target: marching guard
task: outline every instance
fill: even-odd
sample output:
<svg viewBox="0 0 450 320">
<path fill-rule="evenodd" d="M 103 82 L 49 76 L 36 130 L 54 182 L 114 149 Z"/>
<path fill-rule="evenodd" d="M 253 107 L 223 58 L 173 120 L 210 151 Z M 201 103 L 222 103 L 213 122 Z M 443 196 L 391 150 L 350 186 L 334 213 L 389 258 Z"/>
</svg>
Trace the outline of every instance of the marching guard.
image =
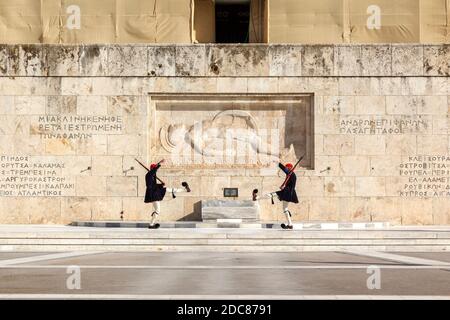
<svg viewBox="0 0 450 320">
<path fill-rule="evenodd" d="M 287 221 L 287 225 L 283 223 L 281 226 L 284 229 L 293 230 L 292 215 L 288 208 L 289 203 L 299 203 L 295 188 L 297 179 L 296 175 L 294 171 L 296 167 L 302 159 L 303 157 L 294 166 L 290 163 L 283 164 L 279 162 L 279 168 L 286 174 L 286 178 L 279 191 L 273 192 L 266 194 L 262 197 L 258 197 L 258 189 L 253 189 L 253 201 L 257 201 L 263 199 L 271 199 L 273 205 L 274 203 L 273 199 L 276 195 L 281 202 L 282 200 L 283 209 L 283 213 L 285 214 Z"/>
<path fill-rule="evenodd" d="M 182 182 L 182 188 L 167 188 L 162 180 L 157 177 L 157 172 L 164 160 L 164 159 L 157 163 L 152 163 L 149 169 L 139 161 L 134 159 L 148 171 L 145 177 L 146 183 L 146 191 L 144 201 L 146 203 L 152 203 L 154 211 L 151 213 L 152 218 L 148 228 L 152 229 L 156 229 L 161 226 L 156 221 L 160 213 L 161 202 L 165 197 L 167 193 L 171 193 L 172 198 L 176 198 L 176 193 L 191 192 L 190 188 L 187 182 Z M 282 202 L 283 210 L 287 220 L 287 224 L 281 224 L 282 229 L 293 230 L 292 215 L 288 208 L 290 203 L 299 203 L 298 199 L 295 188 L 296 188 L 297 177 L 294 171 L 297 166 L 303 158 L 302 156 L 294 166 L 290 163 L 283 164 L 279 162 L 278 166 L 286 175 L 285 179 L 279 191 L 268 193 L 261 197 L 258 194 L 258 189 L 253 189 L 253 201 L 257 201 L 263 199 L 271 199 L 273 205 L 274 203 L 274 197 L 276 196 Z"/>
<path fill-rule="evenodd" d="M 157 172 L 161 165 L 164 161 L 164 159 L 157 163 L 150 164 L 150 170 L 144 165 L 136 159 L 143 167 L 145 167 L 148 171 L 145 177 L 146 183 L 146 191 L 144 201 L 146 203 L 152 203 L 154 211 L 151 213 L 152 218 L 148 229 L 156 229 L 160 227 L 160 224 L 156 223 L 156 221 L 160 213 L 161 207 L 161 202 L 165 197 L 167 192 L 171 194 L 172 198 L 176 198 L 177 193 L 187 192 L 191 192 L 190 188 L 187 182 L 182 182 L 182 188 L 167 188 L 162 180 L 157 177 Z"/>
</svg>

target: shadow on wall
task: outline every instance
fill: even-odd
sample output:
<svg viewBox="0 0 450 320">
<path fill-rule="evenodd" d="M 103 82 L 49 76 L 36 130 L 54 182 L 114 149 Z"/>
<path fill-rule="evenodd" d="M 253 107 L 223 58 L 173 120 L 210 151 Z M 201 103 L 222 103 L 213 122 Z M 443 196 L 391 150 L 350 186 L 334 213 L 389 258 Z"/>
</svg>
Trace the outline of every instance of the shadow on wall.
<svg viewBox="0 0 450 320">
<path fill-rule="evenodd" d="M 303 103 L 295 106 L 290 106 L 286 107 L 285 125 L 284 140 L 284 148 L 289 149 L 291 144 L 295 153 L 295 159 L 299 159 L 304 153 L 307 154 L 309 153 L 307 149 L 307 135 L 309 134 L 307 131 L 308 111 L 308 105 Z M 303 160 L 301 161 L 300 166 L 304 166 L 308 167 L 312 165 L 309 162 L 309 157 L 305 156 Z"/>
<path fill-rule="evenodd" d="M 201 201 L 197 201 L 199 202 L 194 203 L 193 207 L 193 211 L 188 214 L 177 221 L 202 221 L 201 208 Z"/>
</svg>

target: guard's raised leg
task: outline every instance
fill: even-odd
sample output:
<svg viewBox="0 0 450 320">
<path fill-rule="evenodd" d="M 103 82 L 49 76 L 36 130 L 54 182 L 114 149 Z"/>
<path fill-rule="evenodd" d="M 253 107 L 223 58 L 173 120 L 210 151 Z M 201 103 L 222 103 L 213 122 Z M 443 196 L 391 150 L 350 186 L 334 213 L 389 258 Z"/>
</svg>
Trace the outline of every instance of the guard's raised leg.
<svg viewBox="0 0 450 320">
<path fill-rule="evenodd" d="M 191 190 L 188 183 L 186 182 L 182 182 L 182 184 L 183 188 L 166 188 L 167 192 L 170 192 L 172 194 L 172 198 L 176 198 L 176 194 L 178 193 L 189 192 L 187 193 L 191 192 Z"/>
<path fill-rule="evenodd" d="M 258 189 L 254 189 L 252 195 L 252 199 L 253 201 L 257 201 L 265 199 L 271 199 L 272 204 L 274 204 L 274 197 L 276 196 L 276 192 L 275 192 L 264 194 L 261 198 L 258 194 Z"/>
</svg>

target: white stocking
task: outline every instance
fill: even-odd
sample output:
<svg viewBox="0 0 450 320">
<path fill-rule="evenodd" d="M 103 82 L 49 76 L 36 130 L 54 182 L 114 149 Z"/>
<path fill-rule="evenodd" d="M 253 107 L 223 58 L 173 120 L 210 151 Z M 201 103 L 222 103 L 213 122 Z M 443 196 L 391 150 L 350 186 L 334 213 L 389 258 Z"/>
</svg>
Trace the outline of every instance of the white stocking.
<svg viewBox="0 0 450 320">
<path fill-rule="evenodd" d="M 291 226 L 292 224 L 291 216 L 289 211 L 288 208 L 289 202 L 285 201 L 282 202 L 283 206 L 283 210 L 288 222 L 288 226 Z"/>
<path fill-rule="evenodd" d="M 257 196 L 256 200 L 270 199 L 274 199 L 272 198 L 276 197 L 276 192 L 271 192 L 273 193 L 269 193 L 265 194 L 262 196 L 261 197 Z"/>
<path fill-rule="evenodd" d="M 173 194 L 181 193 L 186 192 L 187 192 L 186 189 L 182 188 L 166 188 L 166 192 Z"/>
<path fill-rule="evenodd" d="M 160 212 L 160 201 L 154 201 L 153 203 L 154 213 L 153 211 L 150 225 L 154 226 L 153 225 L 155 224 L 156 220 L 157 219 Z"/>
</svg>

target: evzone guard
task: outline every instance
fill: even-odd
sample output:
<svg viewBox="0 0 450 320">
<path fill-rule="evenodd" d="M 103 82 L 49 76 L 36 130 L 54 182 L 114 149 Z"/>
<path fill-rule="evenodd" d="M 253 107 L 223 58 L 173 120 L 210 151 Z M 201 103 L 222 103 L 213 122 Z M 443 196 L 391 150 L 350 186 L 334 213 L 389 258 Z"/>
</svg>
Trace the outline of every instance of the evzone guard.
<svg viewBox="0 0 450 320">
<path fill-rule="evenodd" d="M 172 198 L 176 198 L 176 193 L 191 192 L 190 188 L 187 182 L 182 182 L 183 188 L 167 188 L 162 180 L 157 177 L 157 172 L 164 160 L 164 159 L 157 163 L 150 164 L 150 169 L 136 159 L 135 160 L 148 171 L 145 178 L 146 180 L 146 192 L 144 200 L 145 203 L 152 203 L 154 209 L 149 227 L 151 229 L 156 229 L 160 227 L 159 223 L 155 223 L 160 213 L 161 202 L 164 198 L 167 192 L 172 193 Z M 279 168 L 286 174 L 286 178 L 281 186 L 279 191 L 268 193 L 261 197 L 258 196 L 258 189 L 253 189 L 253 201 L 257 201 L 263 199 L 271 199 L 274 205 L 274 198 L 276 195 L 283 205 L 283 212 L 285 215 L 287 220 L 287 224 L 281 224 L 281 228 L 291 230 L 293 229 L 292 220 L 292 215 L 288 208 L 289 203 L 299 203 L 298 198 L 295 190 L 297 177 L 294 171 L 297 166 L 303 158 L 302 156 L 294 166 L 290 163 L 283 164 L 279 162 Z"/>
<path fill-rule="evenodd" d="M 164 159 L 157 163 L 152 163 L 149 169 L 144 165 L 136 159 L 135 159 L 138 163 L 142 165 L 148 171 L 145 177 L 146 183 L 146 191 L 144 201 L 146 203 L 152 203 L 154 210 L 151 215 L 152 216 L 150 224 L 148 228 L 151 229 L 156 229 L 160 227 L 160 224 L 156 223 L 156 221 L 161 211 L 161 202 L 165 197 L 167 192 L 172 193 L 172 198 L 176 198 L 177 193 L 187 192 L 191 192 L 190 188 L 187 182 L 182 182 L 182 188 L 167 188 L 162 180 L 157 177 L 157 172 L 161 165 L 164 161 Z"/>
<path fill-rule="evenodd" d="M 285 179 L 283 183 L 280 187 L 279 191 L 268 193 L 261 197 L 258 196 L 258 189 L 253 189 L 253 201 L 257 201 L 263 199 L 271 199 L 273 205 L 274 203 L 273 199 L 276 195 L 281 202 L 282 200 L 283 208 L 283 213 L 285 214 L 287 221 L 287 225 L 283 223 L 281 226 L 284 229 L 293 230 L 292 219 L 292 215 L 288 208 L 289 203 L 299 203 L 298 198 L 295 190 L 297 177 L 294 171 L 297 166 L 303 158 L 302 156 L 294 166 L 290 163 L 285 164 L 279 163 L 279 167 L 286 175 Z"/>
</svg>

